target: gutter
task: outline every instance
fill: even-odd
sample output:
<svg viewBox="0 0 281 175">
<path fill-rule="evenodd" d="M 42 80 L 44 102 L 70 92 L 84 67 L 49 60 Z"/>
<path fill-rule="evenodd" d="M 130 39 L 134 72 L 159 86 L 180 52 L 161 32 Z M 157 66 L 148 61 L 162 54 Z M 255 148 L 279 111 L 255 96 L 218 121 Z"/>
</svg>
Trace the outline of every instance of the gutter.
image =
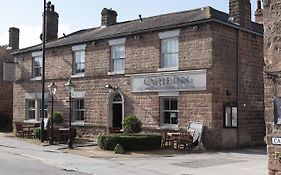
<svg viewBox="0 0 281 175">
<path fill-rule="evenodd" d="M 240 139 L 239 122 L 240 116 L 239 116 L 241 108 L 240 101 L 240 36 L 239 29 L 236 29 L 236 36 L 237 46 L 236 50 L 237 62 L 237 66 L 236 64 L 237 68 L 237 148 L 240 148 Z"/>
</svg>

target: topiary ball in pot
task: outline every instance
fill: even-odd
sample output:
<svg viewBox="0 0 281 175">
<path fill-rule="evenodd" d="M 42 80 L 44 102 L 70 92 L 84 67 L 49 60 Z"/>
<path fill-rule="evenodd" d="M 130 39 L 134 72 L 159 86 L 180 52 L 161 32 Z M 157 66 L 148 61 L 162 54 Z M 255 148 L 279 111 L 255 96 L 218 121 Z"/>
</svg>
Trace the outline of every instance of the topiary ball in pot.
<svg viewBox="0 0 281 175">
<path fill-rule="evenodd" d="M 123 125 L 122 123 L 124 132 L 125 133 L 129 134 L 134 133 L 138 133 L 142 131 L 142 124 L 140 120 L 134 115 L 131 115 L 127 116 L 124 120 Z"/>
</svg>

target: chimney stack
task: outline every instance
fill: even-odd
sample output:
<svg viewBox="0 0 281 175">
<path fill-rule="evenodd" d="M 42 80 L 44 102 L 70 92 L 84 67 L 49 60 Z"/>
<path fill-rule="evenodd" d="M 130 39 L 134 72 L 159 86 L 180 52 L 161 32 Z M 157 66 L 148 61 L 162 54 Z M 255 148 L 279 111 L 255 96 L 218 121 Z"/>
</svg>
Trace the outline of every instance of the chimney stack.
<svg viewBox="0 0 281 175">
<path fill-rule="evenodd" d="M 55 12 L 55 6 L 51 4 L 50 0 L 47 4 L 46 13 L 46 30 L 46 40 L 47 42 L 53 40 L 57 39 L 58 37 L 58 20 L 59 16 L 58 13 Z M 43 15 L 44 17 L 44 14 Z"/>
<path fill-rule="evenodd" d="M 238 23 L 241 27 L 250 28 L 251 28 L 251 5 L 250 0 L 229 0 L 229 15 L 234 19 L 233 22 Z"/>
<path fill-rule="evenodd" d="M 261 0 L 257 0 L 257 8 L 255 12 L 255 22 L 261 24 L 263 24 L 263 11 L 261 3 Z"/>
<path fill-rule="evenodd" d="M 9 29 L 9 48 L 10 46 L 12 51 L 19 49 L 19 32 L 20 32 L 18 28 L 12 27 L 10 28 Z"/>
<path fill-rule="evenodd" d="M 117 23 L 117 12 L 111 9 L 104 8 L 101 13 L 102 17 L 101 18 L 101 26 L 108 26 L 113 25 Z"/>
</svg>

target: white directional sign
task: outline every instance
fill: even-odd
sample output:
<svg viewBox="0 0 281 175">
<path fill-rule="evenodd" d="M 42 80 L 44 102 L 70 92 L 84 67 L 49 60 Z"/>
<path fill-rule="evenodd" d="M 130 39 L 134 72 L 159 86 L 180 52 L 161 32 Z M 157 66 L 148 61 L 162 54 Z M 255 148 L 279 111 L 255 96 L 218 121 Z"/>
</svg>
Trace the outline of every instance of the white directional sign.
<svg viewBox="0 0 281 175">
<path fill-rule="evenodd" d="M 272 144 L 275 145 L 281 145 L 281 138 L 279 138 L 273 137 L 272 140 Z"/>
</svg>

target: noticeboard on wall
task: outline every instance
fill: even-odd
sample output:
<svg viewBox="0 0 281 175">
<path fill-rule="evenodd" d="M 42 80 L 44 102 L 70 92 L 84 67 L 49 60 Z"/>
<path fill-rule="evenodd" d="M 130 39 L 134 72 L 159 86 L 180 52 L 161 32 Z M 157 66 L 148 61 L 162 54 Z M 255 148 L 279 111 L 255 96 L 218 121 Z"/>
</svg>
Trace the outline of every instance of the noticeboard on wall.
<svg viewBox="0 0 281 175">
<path fill-rule="evenodd" d="M 281 98 L 279 97 L 275 97 L 274 100 L 274 120 L 275 124 L 281 124 Z"/>
<path fill-rule="evenodd" d="M 4 62 L 3 65 L 3 81 L 14 81 L 15 79 L 15 63 L 10 63 Z"/>
</svg>

